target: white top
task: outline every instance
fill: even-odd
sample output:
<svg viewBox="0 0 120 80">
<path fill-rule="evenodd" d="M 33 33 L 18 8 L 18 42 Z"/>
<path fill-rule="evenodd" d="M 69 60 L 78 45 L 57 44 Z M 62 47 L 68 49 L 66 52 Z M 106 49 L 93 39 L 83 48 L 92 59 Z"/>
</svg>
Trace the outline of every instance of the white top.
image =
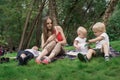
<svg viewBox="0 0 120 80">
<path fill-rule="evenodd" d="M 107 34 L 108 33 L 102 33 L 100 36 L 104 37 L 103 40 L 99 41 L 96 42 L 96 48 L 102 49 L 100 48 L 102 48 L 102 44 L 106 42 L 108 45 L 109 48 L 109 38 Z"/>
<path fill-rule="evenodd" d="M 27 51 L 31 52 L 34 56 L 35 57 L 40 56 L 38 55 L 42 52 L 32 49 L 25 49 L 25 51 Z"/>
<path fill-rule="evenodd" d="M 84 38 L 76 37 L 75 40 L 78 41 L 78 45 L 80 48 L 78 51 L 84 55 L 84 54 L 88 53 L 88 48 L 86 40 L 88 39 Z"/>
</svg>

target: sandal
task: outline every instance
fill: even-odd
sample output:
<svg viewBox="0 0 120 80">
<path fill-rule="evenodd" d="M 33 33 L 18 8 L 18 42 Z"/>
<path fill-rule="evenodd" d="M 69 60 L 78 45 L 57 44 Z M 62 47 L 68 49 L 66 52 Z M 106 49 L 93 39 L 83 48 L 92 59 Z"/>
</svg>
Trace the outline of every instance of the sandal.
<svg viewBox="0 0 120 80">
<path fill-rule="evenodd" d="M 44 64 L 49 64 L 51 61 L 47 56 L 42 62 Z"/>
<path fill-rule="evenodd" d="M 49 64 L 49 61 L 46 59 L 45 59 L 41 62 L 44 64 Z"/>
</svg>

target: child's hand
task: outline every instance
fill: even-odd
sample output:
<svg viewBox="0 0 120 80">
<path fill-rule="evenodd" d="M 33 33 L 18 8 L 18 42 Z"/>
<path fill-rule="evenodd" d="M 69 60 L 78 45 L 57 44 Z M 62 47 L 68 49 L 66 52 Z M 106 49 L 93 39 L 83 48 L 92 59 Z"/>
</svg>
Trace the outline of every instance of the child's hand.
<svg viewBox="0 0 120 80">
<path fill-rule="evenodd" d="M 89 45 L 91 43 L 89 41 L 85 43 Z"/>
<path fill-rule="evenodd" d="M 77 49 L 75 50 L 80 50 L 80 47 L 78 46 L 74 47 Z"/>
<path fill-rule="evenodd" d="M 87 47 L 89 46 L 89 45 L 88 43 L 83 46 Z"/>
<path fill-rule="evenodd" d="M 91 43 L 87 42 L 88 43 L 83 46 L 86 47 L 90 49 L 90 44 Z"/>
<path fill-rule="evenodd" d="M 89 43 L 91 43 L 91 40 L 88 40 Z"/>
<path fill-rule="evenodd" d="M 95 42 L 95 39 L 92 39 L 88 40 L 89 43 L 91 43 Z"/>
</svg>

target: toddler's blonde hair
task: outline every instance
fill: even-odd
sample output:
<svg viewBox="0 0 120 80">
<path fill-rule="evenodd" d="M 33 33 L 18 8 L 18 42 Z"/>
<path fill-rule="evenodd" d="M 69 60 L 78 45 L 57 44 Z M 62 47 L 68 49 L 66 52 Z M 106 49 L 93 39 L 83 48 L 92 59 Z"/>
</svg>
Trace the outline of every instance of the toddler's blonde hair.
<svg viewBox="0 0 120 80">
<path fill-rule="evenodd" d="M 80 26 L 77 30 L 77 32 L 81 32 L 86 38 L 87 35 L 87 31 L 84 27 Z"/>
<path fill-rule="evenodd" d="M 92 29 L 93 31 L 102 32 L 106 32 L 105 24 L 101 22 L 97 22 L 97 23 L 93 25 Z"/>
</svg>

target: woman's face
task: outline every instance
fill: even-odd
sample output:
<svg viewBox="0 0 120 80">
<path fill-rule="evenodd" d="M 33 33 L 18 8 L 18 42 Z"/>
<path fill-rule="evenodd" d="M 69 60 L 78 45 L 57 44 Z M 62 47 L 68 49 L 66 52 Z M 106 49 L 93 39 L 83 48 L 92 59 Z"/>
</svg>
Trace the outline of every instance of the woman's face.
<svg viewBox="0 0 120 80">
<path fill-rule="evenodd" d="M 49 17 L 46 22 L 47 24 L 47 28 L 50 29 L 52 28 L 52 21 Z"/>
</svg>

